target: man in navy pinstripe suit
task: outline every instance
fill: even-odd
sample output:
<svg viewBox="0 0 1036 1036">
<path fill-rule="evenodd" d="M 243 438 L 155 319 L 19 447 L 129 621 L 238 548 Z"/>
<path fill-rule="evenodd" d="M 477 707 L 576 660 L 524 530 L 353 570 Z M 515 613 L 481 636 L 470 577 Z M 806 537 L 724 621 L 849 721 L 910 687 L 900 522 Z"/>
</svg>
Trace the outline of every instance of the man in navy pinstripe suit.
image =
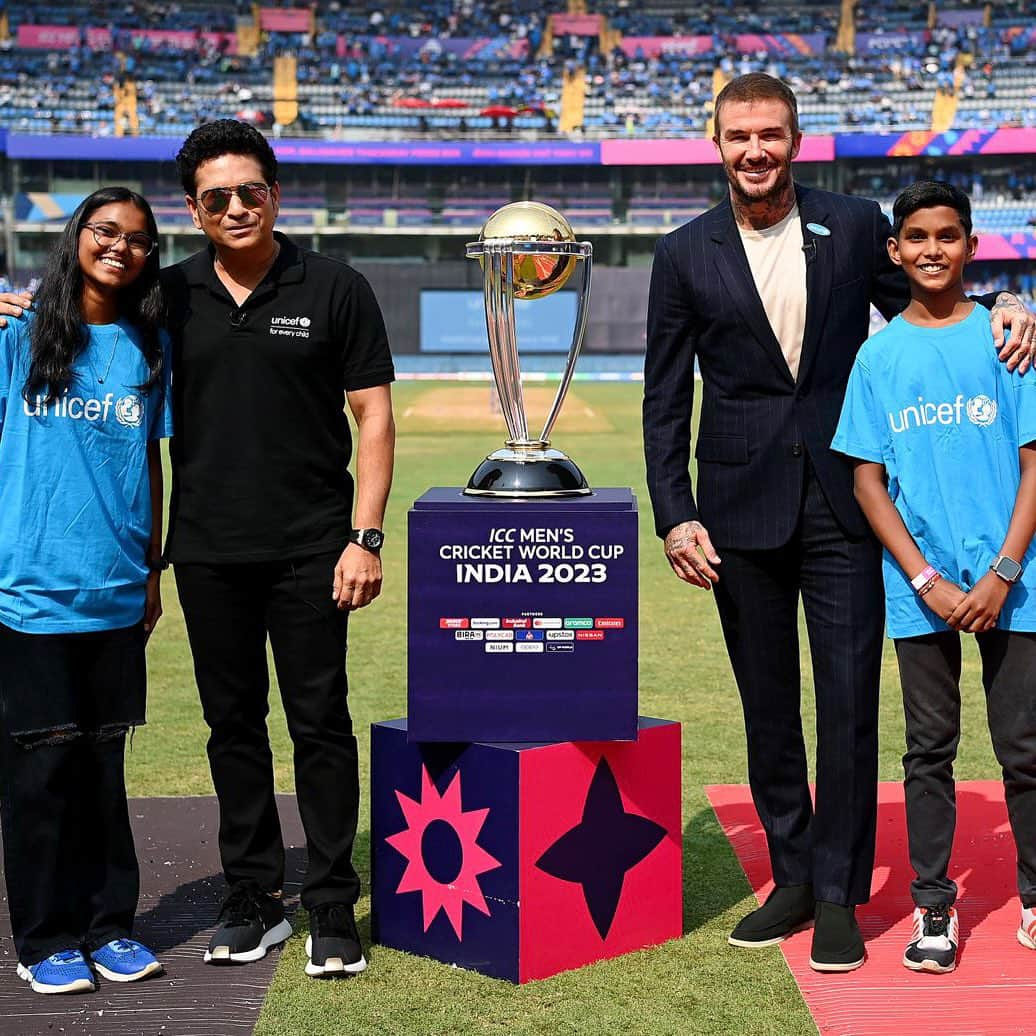
<svg viewBox="0 0 1036 1036">
<path fill-rule="evenodd" d="M 888 318 L 903 309 L 909 297 L 905 279 L 887 257 L 888 222 L 875 202 L 794 185 L 790 168 L 801 143 L 795 96 L 780 80 L 757 73 L 733 79 L 716 99 L 716 143 L 729 184 L 729 200 L 658 241 L 649 297 L 644 409 L 645 453 L 655 524 L 676 575 L 695 586 L 713 589 L 745 716 L 750 786 L 769 846 L 775 889 L 765 904 L 742 920 L 729 938 L 733 946 L 770 946 L 814 919 L 811 965 L 819 971 L 847 971 L 862 965 L 865 952 L 853 908 L 869 898 L 876 820 L 878 691 L 884 609 L 879 548 L 854 500 L 850 467 L 829 449 L 855 353 L 868 335 L 870 302 Z M 800 596 L 806 617 L 817 709 L 816 805 L 811 802 L 801 721 L 797 609 Z M 1005 324 L 1012 327 L 1011 363 L 1027 364 L 1034 332 L 1032 319 L 1013 295 L 980 299 L 993 308 L 994 335 L 1001 344 Z M 692 493 L 689 469 L 695 358 L 704 385 L 696 446 L 697 494 Z"/>
</svg>

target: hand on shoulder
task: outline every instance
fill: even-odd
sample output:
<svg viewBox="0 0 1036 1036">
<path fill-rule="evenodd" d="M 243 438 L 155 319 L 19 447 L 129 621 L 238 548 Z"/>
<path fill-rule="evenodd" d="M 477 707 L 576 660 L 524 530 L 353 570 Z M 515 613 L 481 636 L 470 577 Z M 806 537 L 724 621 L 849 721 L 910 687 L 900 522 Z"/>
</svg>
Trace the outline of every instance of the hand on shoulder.
<svg viewBox="0 0 1036 1036">
<path fill-rule="evenodd" d="M 32 307 L 33 297 L 31 293 L 1 292 L 0 297 L 0 328 L 7 327 L 7 317 L 20 318 Z"/>
</svg>

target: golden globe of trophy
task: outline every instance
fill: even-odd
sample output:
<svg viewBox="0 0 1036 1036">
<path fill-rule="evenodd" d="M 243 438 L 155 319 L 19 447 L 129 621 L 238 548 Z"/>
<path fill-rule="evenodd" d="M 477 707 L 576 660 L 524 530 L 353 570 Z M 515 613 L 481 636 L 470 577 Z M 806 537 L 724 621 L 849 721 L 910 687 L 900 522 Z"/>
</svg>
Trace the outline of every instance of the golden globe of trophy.
<svg viewBox="0 0 1036 1036">
<path fill-rule="evenodd" d="M 548 205 L 527 201 L 508 204 L 492 214 L 483 227 L 478 241 L 466 244 L 466 257 L 479 259 L 482 268 L 488 339 L 494 379 L 508 433 L 505 447 L 490 454 L 474 472 L 464 492 L 469 495 L 514 498 L 536 498 L 590 494 L 591 490 L 579 468 L 568 456 L 550 445 L 550 435 L 571 381 L 586 328 L 593 248 L 589 242 L 578 242 L 566 218 Z M 515 299 L 533 301 L 554 293 L 566 284 L 581 259 L 584 264 L 571 343 L 558 389 L 538 437 L 530 437 L 522 386 L 514 305 Z"/>
</svg>

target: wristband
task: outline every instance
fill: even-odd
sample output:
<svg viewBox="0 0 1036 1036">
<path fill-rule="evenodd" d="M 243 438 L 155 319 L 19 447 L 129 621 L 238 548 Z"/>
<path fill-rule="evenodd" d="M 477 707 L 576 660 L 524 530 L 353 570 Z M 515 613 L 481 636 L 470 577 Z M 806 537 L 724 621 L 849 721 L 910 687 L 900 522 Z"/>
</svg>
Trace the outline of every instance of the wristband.
<svg viewBox="0 0 1036 1036">
<path fill-rule="evenodd" d="M 918 595 L 923 598 L 934 586 L 942 577 L 937 571 L 934 576 L 917 591 Z"/>
<path fill-rule="evenodd" d="M 919 592 L 923 586 L 931 580 L 937 575 L 936 571 L 931 565 L 927 565 L 922 571 L 911 580 L 911 584 L 914 589 Z"/>
</svg>

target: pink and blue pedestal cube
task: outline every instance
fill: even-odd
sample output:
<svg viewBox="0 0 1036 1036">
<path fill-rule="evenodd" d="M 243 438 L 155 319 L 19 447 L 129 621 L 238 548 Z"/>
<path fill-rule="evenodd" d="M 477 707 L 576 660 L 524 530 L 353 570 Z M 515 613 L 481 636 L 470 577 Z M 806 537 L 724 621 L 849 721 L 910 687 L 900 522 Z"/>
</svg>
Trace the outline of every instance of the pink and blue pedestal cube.
<svg viewBox="0 0 1036 1036">
<path fill-rule="evenodd" d="M 372 726 L 372 840 L 374 937 L 378 943 L 515 982 L 527 982 L 681 936 L 681 879 L 680 724 L 641 717 L 636 742 L 524 743 L 416 743 L 408 740 L 405 719 Z"/>
</svg>

